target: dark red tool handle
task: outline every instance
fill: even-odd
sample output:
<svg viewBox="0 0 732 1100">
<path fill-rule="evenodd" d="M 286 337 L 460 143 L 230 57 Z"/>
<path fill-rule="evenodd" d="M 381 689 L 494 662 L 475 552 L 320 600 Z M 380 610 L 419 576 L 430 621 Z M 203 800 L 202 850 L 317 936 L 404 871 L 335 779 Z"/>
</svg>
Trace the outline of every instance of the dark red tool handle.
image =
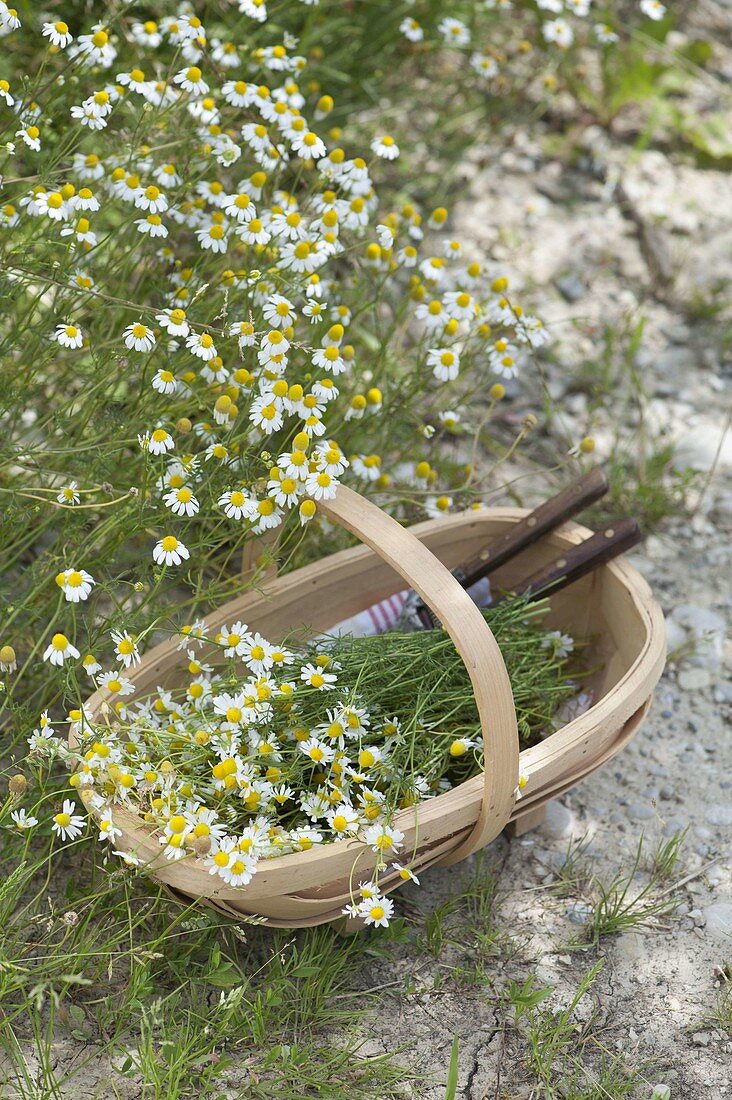
<svg viewBox="0 0 732 1100">
<path fill-rule="evenodd" d="M 630 549 L 641 541 L 642 535 L 637 522 L 633 519 L 625 518 L 614 523 L 572 548 L 530 576 L 519 582 L 512 592 L 498 595 L 491 606 L 512 595 L 520 595 L 530 592 L 537 595 L 544 593 L 551 595 L 571 584 Z"/>
<path fill-rule="evenodd" d="M 461 567 L 459 579 L 465 588 L 469 587 L 501 566 L 548 533 L 602 497 L 608 490 L 608 480 L 599 466 L 592 469 L 556 495 L 541 504 L 522 520 L 512 526 L 508 532 L 495 539 L 472 560 Z"/>
</svg>

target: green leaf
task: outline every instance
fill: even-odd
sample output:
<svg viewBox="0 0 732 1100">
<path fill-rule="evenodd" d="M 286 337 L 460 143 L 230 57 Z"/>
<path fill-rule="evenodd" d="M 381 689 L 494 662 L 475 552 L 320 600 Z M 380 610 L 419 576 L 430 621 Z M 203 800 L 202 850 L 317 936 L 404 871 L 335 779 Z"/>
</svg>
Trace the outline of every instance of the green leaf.
<svg viewBox="0 0 732 1100">
<path fill-rule="evenodd" d="M 458 1055 L 459 1045 L 458 1036 L 454 1035 L 447 1078 L 445 1100 L 454 1100 L 457 1095 L 458 1077 Z"/>
</svg>

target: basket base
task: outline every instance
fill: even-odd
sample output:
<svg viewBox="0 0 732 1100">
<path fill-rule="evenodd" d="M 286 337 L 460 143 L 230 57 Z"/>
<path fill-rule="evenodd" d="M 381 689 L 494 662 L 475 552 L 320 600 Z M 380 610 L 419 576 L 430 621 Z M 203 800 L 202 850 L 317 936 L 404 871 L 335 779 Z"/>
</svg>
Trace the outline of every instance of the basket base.
<svg viewBox="0 0 732 1100">
<path fill-rule="evenodd" d="M 541 826 L 545 820 L 546 816 L 546 803 L 530 808 L 524 813 L 509 822 L 504 831 L 507 836 L 511 838 L 517 838 Z"/>
</svg>

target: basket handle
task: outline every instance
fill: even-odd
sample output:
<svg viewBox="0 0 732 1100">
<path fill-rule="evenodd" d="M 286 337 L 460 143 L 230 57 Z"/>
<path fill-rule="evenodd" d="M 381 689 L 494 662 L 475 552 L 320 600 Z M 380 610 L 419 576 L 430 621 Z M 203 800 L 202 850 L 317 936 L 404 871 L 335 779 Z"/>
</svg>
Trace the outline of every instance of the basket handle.
<svg viewBox="0 0 732 1100">
<path fill-rule="evenodd" d="M 356 536 L 401 575 L 435 613 L 451 638 L 469 673 L 482 729 L 484 748 L 484 788 L 481 810 L 473 830 L 442 863 L 450 865 L 486 845 L 500 833 L 510 818 L 514 804 L 519 764 L 519 746 L 516 716 L 510 682 L 500 649 L 481 612 L 451 573 L 409 530 L 375 505 L 350 488 L 339 484 L 335 498 L 318 502 L 319 509 L 325 516 Z"/>
</svg>

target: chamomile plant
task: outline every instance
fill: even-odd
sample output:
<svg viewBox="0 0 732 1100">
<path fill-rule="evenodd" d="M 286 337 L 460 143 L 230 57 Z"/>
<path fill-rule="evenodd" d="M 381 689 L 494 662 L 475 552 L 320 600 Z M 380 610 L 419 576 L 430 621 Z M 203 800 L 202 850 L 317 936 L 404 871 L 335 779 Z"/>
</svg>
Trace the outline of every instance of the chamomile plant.
<svg viewBox="0 0 732 1100">
<path fill-rule="evenodd" d="M 663 70 L 675 48 L 668 36 L 676 21 L 675 5 L 657 0 L 599 3 L 593 0 L 458 0 L 447 7 L 436 0 L 377 0 L 344 8 L 323 0 L 302 18 L 304 50 L 312 60 L 314 77 L 335 81 L 336 98 L 331 120 L 346 133 L 362 132 L 360 120 L 388 112 L 392 140 L 406 154 L 392 173 L 408 183 L 410 173 L 420 172 L 422 192 L 444 191 L 445 181 L 463 176 L 478 134 L 485 145 L 501 140 L 501 130 L 533 115 L 564 113 L 569 102 L 593 113 L 602 126 L 628 97 L 654 100 L 643 75 L 650 69 Z M 686 68 L 683 50 L 674 59 Z M 656 125 L 649 110 L 649 133 Z"/>
<path fill-rule="evenodd" d="M 144 648 L 173 609 L 211 607 L 238 586 L 241 551 L 247 540 L 276 537 L 281 569 L 333 546 L 334 534 L 318 522 L 318 506 L 344 479 L 390 506 L 438 516 L 479 496 L 466 468 L 444 469 L 432 439 L 469 433 L 488 438 L 494 406 L 548 336 L 540 320 L 521 309 L 500 270 L 486 269 L 446 233 L 447 208 L 380 200 L 372 180 L 400 151 L 381 128 L 363 150 L 346 151 L 321 124 L 331 105 L 318 87 L 308 95 L 307 63 L 292 33 L 228 5 L 214 7 L 209 27 L 190 4 L 163 3 L 156 21 L 143 20 L 129 4 L 105 11 L 105 22 L 76 11 L 73 23 L 4 16 L 5 59 L 16 60 L 0 104 L 0 289 L 4 306 L 0 330 L 2 357 L 3 561 L 7 590 L 0 641 L 8 683 L 3 702 L 19 725 L 63 696 L 71 669 L 92 671 L 110 629 Z M 483 406 L 474 423 L 459 411 L 468 403 Z M 322 526 L 319 543 L 308 538 L 312 526 Z"/>
</svg>

